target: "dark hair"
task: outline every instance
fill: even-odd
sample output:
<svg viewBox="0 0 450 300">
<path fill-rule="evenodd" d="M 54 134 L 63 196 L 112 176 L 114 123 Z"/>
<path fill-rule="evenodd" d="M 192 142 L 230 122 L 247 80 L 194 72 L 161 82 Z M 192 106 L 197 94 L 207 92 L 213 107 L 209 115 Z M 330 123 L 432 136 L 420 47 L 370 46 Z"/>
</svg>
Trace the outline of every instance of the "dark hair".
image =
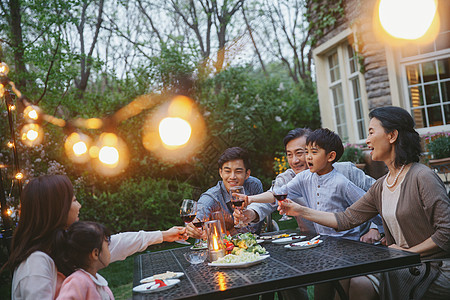
<svg viewBox="0 0 450 300">
<path fill-rule="evenodd" d="M 240 147 L 232 147 L 227 149 L 223 152 L 219 158 L 218 162 L 218 166 L 220 170 L 224 164 L 229 161 L 233 160 L 242 159 L 246 170 L 250 169 L 250 160 L 248 152 L 244 149 Z"/>
<path fill-rule="evenodd" d="M 414 120 L 407 111 L 399 107 L 389 106 L 374 109 L 369 113 L 369 117 L 379 120 L 386 133 L 390 133 L 397 129 L 398 133 L 398 139 L 394 142 L 395 152 L 395 159 L 394 164 L 396 167 L 413 162 L 417 162 L 419 161 L 422 150 L 420 142 L 420 137 L 418 133 L 414 128 L 415 124 Z"/>
<path fill-rule="evenodd" d="M 332 163 L 338 161 L 341 157 L 344 151 L 344 149 L 341 138 L 334 132 L 326 128 L 320 128 L 312 132 L 307 138 L 306 143 L 307 145 L 314 144 L 323 149 L 324 149 L 327 154 L 333 151 L 336 153 L 336 156 Z"/>
<path fill-rule="evenodd" d="M 25 187 L 21 196 L 21 209 L 19 222 L 12 239 L 11 250 L 11 254 L 7 263 L 8 267 L 13 270 L 22 262 L 28 258 L 33 252 L 38 251 L 45 252 L 53 258 L 56 230 L 63 229 L 67 226 L 67 220 L 72 201 L 74 194 L 72 184 L 67 176 L 63 175 L 45 175 L 31 180 Z"/>
<path fill-rule="evenodd" d="M 300 137 L 305 136 L 307 137 L 312 132 L 311 129 L 307 128 L 296 128 L 294 129 L 289 131 L 285 137 L 284 136 L 283 142 L 286 149 L 287 144 L 292 140 Z"/>
<path fill-rule="evenodd" d="M 72 274 L 75 270 L 81 268 L 86 270 L 89 266 L 89 256 L 92 251 L 98 249 L 101 253 L 104 240 L 110 241 L 110 231 L 103 225 L 95 222 L 79 221 L 72 224 L 67 230 L 60 230 L 57 235 L 56 242 L 58 252 L 54 259 L 58 270 L 66 276 Z"/>
</svg>

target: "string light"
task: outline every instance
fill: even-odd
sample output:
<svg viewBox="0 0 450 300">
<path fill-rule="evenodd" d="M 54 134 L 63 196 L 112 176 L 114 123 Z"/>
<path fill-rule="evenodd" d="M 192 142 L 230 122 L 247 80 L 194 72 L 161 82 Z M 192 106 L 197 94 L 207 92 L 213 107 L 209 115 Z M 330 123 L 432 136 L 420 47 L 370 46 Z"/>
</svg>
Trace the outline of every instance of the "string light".
<svg viewBox="0 0 450 300">
<path fill-rule="evenodd" d="M 12 104 L 10 106 L 9 104 L 9 109 L 10 111 L 14 111 L 16 108 L 16 106 Z"/>
<path fill-rule="evenodd" d="M 30 123 L 23 126 L 20 132 L 21 141 L 27 146 L 32 147 L 38 145 L 42 142 L 44 134 L 42 128 L 37 124 Z"/>
<path fill-rule="evenodd" d="M 0 64 L 0 76 L 7 76 L 7 75 L 9 72 L 9 67 L 6 63 L 2 62 Z"/>
<path fill-rule="evenodd" d="M 14 147 L 14 143 L 12 141 L 8 141 L 7 143 L 7 147 L 9 148 L 13 148 Z"/>
<path fill-rule="evenodd" d="M 90 159 L 89 155 L 88 150 L 92 143 L 92 141 L 90 137 L 82 133 L 73 132 L 67 137 L 64 145 L 66 153 L 69 159 L 76 163 L 87 163 Z"/>
<path fill-rule="evenodd" d="M 159 133 L 162 140 L 164 144 L 170 147 L 175 147 L 183 145 L 187 143 L 191 135 L 192 129 L 190 125 L 186 120 L 179 118 L 175 118 L 167 117 L 162 120 L 159 125 Z"/>
<path fill-rule="evenodd" d="M 30 105 L 25 108 L 23 113 L 25 118 L 34 121 L 38 120 L 39 116 L 38 110 L 39 110 L 36 106 Z"/>
<path fill-rule="evenodd" d="M 114 176 L 120 173 L 128 166 L 129 162 L 129 158 L 128 149 L 125 142 L 119 137 L 113 133 L 109 132 L 107 133 L 102 133 L 97 140 L 94 146 L 89 149 L 89 155 L 91 156 L 94 169 L 100 174 L 107 176 Z"/>
<path fill-rule="evenodd" d="M 0 83 L 0 97 L 3 97 L 5 91 L 4 86 L 4 85 Z"/>
<path fill-rule="evenodd" d="M 25 177 L 24 176 L 22 172 L 17 172 L 14 177 L 16 178 L 14 179 L 21 180 Z"/>
<path fill-rule="evenodd" d="M 12 215 L 12 210 L 11 209 L 7 209 L 6 212 L 7 215 L 10 216 Z"/>
</svg>

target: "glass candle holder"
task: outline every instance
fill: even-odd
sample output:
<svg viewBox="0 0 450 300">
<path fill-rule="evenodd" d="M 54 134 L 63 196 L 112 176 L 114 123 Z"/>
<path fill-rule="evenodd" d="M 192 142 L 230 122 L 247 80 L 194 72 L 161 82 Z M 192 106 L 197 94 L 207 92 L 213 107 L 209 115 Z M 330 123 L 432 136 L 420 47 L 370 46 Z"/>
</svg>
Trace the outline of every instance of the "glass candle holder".
<svg viewBox="0 0 450 300">
<path fill-rule="evenodd" d="M 205 223 L 205 228 L 207 236 L 208 248 L 209 258 L 210 262 L 216 261 L 218 259 L 225 256 L 225 245 L 223 241 L 223 237 L 220 224 L 218 220 L 213 220 Z"/>
<path fill-rule="evenodd" d="M 224 216 L 222 211 L 215 211 L 217 212 L 212 212 L 210 216 L 210 220 L 218 220 L 221 228 L 222 235 L 225 236 L 226 234 L 226 226 Z"/>
</svg>

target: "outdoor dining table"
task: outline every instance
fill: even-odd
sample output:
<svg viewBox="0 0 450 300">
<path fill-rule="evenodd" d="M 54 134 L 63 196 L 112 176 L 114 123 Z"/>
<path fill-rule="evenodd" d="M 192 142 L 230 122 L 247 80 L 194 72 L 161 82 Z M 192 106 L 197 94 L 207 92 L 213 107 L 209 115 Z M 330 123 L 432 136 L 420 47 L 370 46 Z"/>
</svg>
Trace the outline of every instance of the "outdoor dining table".
<svg viewBox="0 0 450 300">
<path fill-rule="evenodd" d="M 193 266 L 184 258 L 183 253 L 194 250 L 187 247 L 142 254 L 135 257 L 133 286 L 138 286 L 141 279 L 166 271 L 181 272 L 185 274 L 178 285 L 166 290 L 147 294 L 133 292 L 133 299 L 228 299 L 303 286 L 357 276 L 416 266 L 421 262 L 418 254 L 345 239 L 329 237 L 320 237 L 325 241 L 317 247 L 293 251 L 287 249 L 283 246 L 267 242 L 262 244 L 270 254 L 269 258 L 256 265 L 244 268 L 224 269 L 207 265 L 207 261 Z"/>
</svg>

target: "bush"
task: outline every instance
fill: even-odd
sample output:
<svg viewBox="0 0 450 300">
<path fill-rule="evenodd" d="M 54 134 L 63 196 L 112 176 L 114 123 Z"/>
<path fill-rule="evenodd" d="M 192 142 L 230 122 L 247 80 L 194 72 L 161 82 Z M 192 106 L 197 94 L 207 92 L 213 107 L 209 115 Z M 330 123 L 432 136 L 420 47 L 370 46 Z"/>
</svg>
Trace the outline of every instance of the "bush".
<svg viewBox="0 0 450 300">
<path fill-rule="evenodd" d="M 431 152 L 433 160 L 434 159 L 439 159 L 443 158 L 450 157 L 450 134 L 445 134 L 441 135 L 440 135 L 436 137 L 430 137 L 429 139 L 428 148 L 429 152 Z"/>
<path fill-rule="evenodd" d="M 192 197 L 193 187 L 187 183 L 183 183 L 162 179 L 145 178 L 140 180 L 129 179 L 124 181 L 117 190 L 116 192 L 103 192 L 88 194 L 77 194 L 77 198 L 83 206 L 80 211 L 81 219 L 99 222 L 103 224 L 114 232 L 145 230 L 164 230 L 175 225 L 180 225 L 182 224 L 179 214 L 180 205 L 183 199 Z M 89 188 L 84 188 L 81 192 L 89 190 Z"/>
<path fill-rule="evenodd" d="M 362 150 L 359 146 L 355 145 L 347 145 L 344 150 L 343 154 L 339 161 L 343 162 L 348 161 L 352 162 L 356 164 L 363 163 L 365 163 L 364 159 L 364 155 Z"/>
</svg>

